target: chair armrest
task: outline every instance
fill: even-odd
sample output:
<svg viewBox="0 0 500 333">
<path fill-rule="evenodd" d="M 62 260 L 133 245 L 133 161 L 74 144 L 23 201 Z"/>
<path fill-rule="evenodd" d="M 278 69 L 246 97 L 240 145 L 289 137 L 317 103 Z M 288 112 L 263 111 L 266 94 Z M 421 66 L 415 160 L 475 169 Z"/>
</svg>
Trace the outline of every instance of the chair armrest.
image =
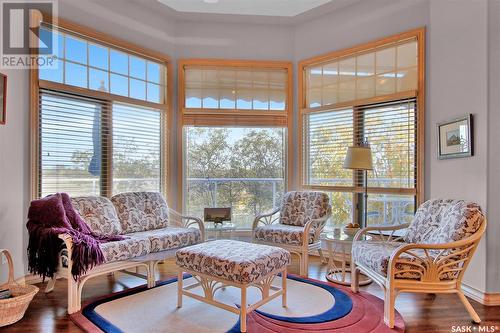
<svg viewBox="0 0 500 333">
<path fill-rule="evenodd" d="M 203 242 L 205 239 L 205 227 L 203 222 L 200 218 L 191 216 L 184 215 L 174 210 L 170 209 L 169 210 L 169 214 L 172 219 L 176 222 L 178 222 L 176 226 L 184 228 L 189 228 L 195 225 L 197 225 L 199 230 L 200 230 L 201 235 L 202 239 Z"/>
<path fill-rule="evenodd" d="M 269 225 L 274 223 L 279 220 L 277 219 L 279 218 L 273 218 L 274 215 L 280 211 L 280 208 L 278 207 L 269 212 L 260 214 L 256 216 L 253 222 L 252 229 L 253 230 L 257 227 L 259 223 L 261 223 L 265 225 Z"/>
<path fill-rule="evenodd" d="M 318 241 L 323 230 L 330 215 L 330 212 L 323 217 L 318 219 L 313 219 L 307 222 L 304 227 L 303 235 L 304 239 L 309 239 L 309 235 L 311 228 L 315 227 L 314 232 L 314 236 L 313 241 L 314 243 Z"/>
<path fill-rule="evenodd" d="M 59 234 L 58 237 L 59 238 L 64 242 L 69 254 L 71 253 L 73 243 L 71 235 L 67 234 Z"/>
<path fill-rule="evenodd" d="M 409 223 L 405 223 L 405 224 L 394 225 L 384 226 L 376 226 L 366 227 L 358 231 L 355 235 L 352 242 L 359 241 L 362 235 L 367 233 L 371 231 L 378 231 L 379 236 L 382 240 L 386 242 L 391 241 L 396 241 L 402 238 L 400 237 L 393 238 L 394 231 L 404 229 L 409 227 Z M 392 233 L 387 236 L 382 233 L 384 231 L 393 231 Z"/>
<path fill-rule="evenodd" d="M 457 274 L 461 278 L 474 253 L 485 230 L 486 222 L 484 222 L 477 232 L 467 238 L 457 241 L 447 243 L 435 244 L 423 244 L 411 243 L 403 244 L 394 250 L 390 257 L 388 265 L 388 278 L 395 279 L 397 274 L 401 274 L 407 272 L 417 272 L 421 275 L 420 280 L 438 282 L 446 273 Z M 418 260 L 413 264 L 419 269 L 400 269 L 396 267 L 398 262 L 403 261 L 402 254 L 407 258 L 414 258 Z"/>
</svg>

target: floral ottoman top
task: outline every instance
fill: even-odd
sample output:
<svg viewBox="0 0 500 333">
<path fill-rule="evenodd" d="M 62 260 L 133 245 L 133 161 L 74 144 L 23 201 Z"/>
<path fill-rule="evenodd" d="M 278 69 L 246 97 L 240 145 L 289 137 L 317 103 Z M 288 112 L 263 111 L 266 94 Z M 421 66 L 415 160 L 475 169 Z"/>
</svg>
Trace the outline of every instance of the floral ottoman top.
<svg viewBox="0 0 500 333">
<path fill-rule="evenodd" d="M 243 284 L 247 284 L 255 282 L 267 276 L 271 273 L 278 271 L 290 264 L 291 257 L 288 251 L 277 247 L 230 240 L 217 240 L 188 247 L 181 249 L 176 252 L 176 261 L 178 266 L 196 272 Z"/>
</svg>

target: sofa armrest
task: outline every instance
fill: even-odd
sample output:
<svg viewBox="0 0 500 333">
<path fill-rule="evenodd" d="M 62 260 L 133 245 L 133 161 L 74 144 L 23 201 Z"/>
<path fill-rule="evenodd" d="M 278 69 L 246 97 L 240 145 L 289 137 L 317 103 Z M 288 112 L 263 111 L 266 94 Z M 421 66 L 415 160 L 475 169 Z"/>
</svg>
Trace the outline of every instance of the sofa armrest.
<svg viewBox="0 0 500 333">
<path fill-rule="evenodd" d="M 186 228 L 190 228 L 197 225 L 199 230 L 200 230 L 201 235 L 202 239 L 203 242 L 205 239 L 205 227 L 203 222 L 200 218 L 191 216 L 184 215 L 174 210 L 170 209 L 169 210 L 169 214 L 172 220 L 173 220 L 177 223 L 174 224 L 178 227 Z"/>
<path fill-rule="evenodd" d="M 269 212 L 260 214 L 256 216 L 253 222 L 252 229 L 253 231 L 257 227 L 259 223 L 261 223 L 265 225 L 270 225 L 277 222 L 279 220 L 279 216 L 275 217 L 272 217 L 280 211 L 280 208 L 278 207 Z"/>
<path fill-rule="evenodd" d="M 363 235 L 369 232 L 372 233 L 377 230 L 378 234 L 377 237 L 379 237 L 381 241 L 387 242 L 392 241 L 397 241 L 403 238 L 399 236 L 394 237 L 394 232 L 397 230 L 405 229 L 409 227 L 409 222 L 404 224 L 384 226 L 376 226 L 366 227 L 358 231 L 354 237 L 353 242 L 359 241 L 359 240 Z M 383 231 L 393 231 L 388 234 Z"/>
</svg>

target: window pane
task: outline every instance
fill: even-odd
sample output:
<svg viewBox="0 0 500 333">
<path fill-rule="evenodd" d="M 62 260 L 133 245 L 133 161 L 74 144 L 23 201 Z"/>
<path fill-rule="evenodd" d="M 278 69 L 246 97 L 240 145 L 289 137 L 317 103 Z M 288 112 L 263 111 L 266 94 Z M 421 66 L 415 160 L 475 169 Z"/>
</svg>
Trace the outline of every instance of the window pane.
<svg viewBox="0 0 500 333">
<path fill-rule="evenodd" d="M 64 64 L 62 60 L 55 60 L 54 66 L 40 66 L 39 71 L 39 79 L 44 80 L 61 83 L 63 83 L 63 74 Z"/>
<path fill-rule="evenodd" d="M 162 90 L 163 92 L 162 87 L 156 84 L 151 83 L 147 83 L 147 100 L 150 102 L 159 103 L 163 103 Z"/>
<path fill-rule="evenodd" d="M 396 60 L 396 51 L 395 47 L 391 47 L 389 48 L 383 49 L 376 52 L 376 72 L 379 73 L 383 73 L 393 71 L 395 70 Z"/>
<path fill-rule="evenodd" d="M 134 79 L 130 79 L 130 97 L 142 100 L 146 100 L 146 85 L 145 81 L 138 80 Z"/>
<path fill-rule="evenodd" d="M 358 78 L 357 80 L 356 91 L 356 97 L 357 99 L 361 99 L 370 98 L 375 96 L 375 78 L 376 77 L 373 76 L 369 77 Z"/>
<path fill-rule="evenodd" d="M 340 228 L 345 226 L 353 221 L 353 194 L 345 192 L 327 192 L 330 198 L 330 202 L 332 207 L 332 214 L 331 218 L 327 221 L 327 225 L 325 227 L 325 231 L 329 232 L 333 230 L 333 228 Z"/>
<path fill-rule="evenodd" d="M 223 89 L 225 90 L 221 90 L 220 97 L 220 108 L 223 109 L 234 109 L 236 108 L 235 99 L 235 91 L 230 89 Z"/>
<path fill-rule="evenodd" d="M 128 96 L 128 81 L 127 77 L 121 75 L 111 74 L 110 75 L 110 90 L 112 94 L 115 94 L 124 96 Z"/>
<path fill-rule="evenodd" d="M 147 64 L 147 80 L 150 82 L 159 83 L 157 84 L 163 83 L 161 77 L 160 65 L 156 63 L 148 61 Z"/>
<path fill-rule="evenodd" d="M 351 186 L 353 183 L 352 176 L 352 171 L 343 168 L 343 164 L 347 148 L 353 144 L 353 113 L 351 109 L 347 110 L 322 112 L 310 114 L 305 116 L 305 134 L 304 143 L 306 151 L 305 169 L 306 171 L 306 184 L 311 185 L 332 185 L 330 186 L 342 185 Z"/>
<path fill-rule="evenodd" d="M 84 64 L 87 64 L 87 42 L 83 40 L 67 35 L 66 34 L 65 43 L 65 49 L 66 59 Z"/>
<path fill-rule="evenodd" d="M 413 196 L 392 195 L 386 194 L 369 194 L 368 201 L 367 225 L 390 225 L 408 223 L 412 221 L 415 210 L 415 197 Z"/>
<path fill-rule="evenodd" d="M 101 108 L 99 104 L 83 99 L 64 97 L 62 95 L 42 92 L 40 96 L 40 147 L 41 193 L 42 197 L 59 192 L 65 192 L 72 196 L 87 195 L 100 195 L 101 153 Z"/>
<path fill-rule="evenodd" d="M 80 87 L 87 88 L 87 67 L 82 65 L 76 64 L 69 62 L 65 62 L 65 82 L 66 84 Z"/>
<path fill-rule="evenodd" d="M 398 68 L 417 67 L 417 43 L 418 42 L 414 41 L 409 43 L 404 44 L 397 47 L 397 59 L 398 65 L 397 63 Z"/>
<path fill-rule="evenodd" d="M 124 53 L 118 51 L 112 50 L 110 50 L 110 70 L 113 72 L 125 75 L 128 75 L 128 55 Z"/>
<path fill-rule="evenodd" d="M 253 220 L 258 213 L 264 212 L 278 206 L 285 187 L 286 143 L 285 139 L 286 129 L 282 128 L 196 127 L 189 126 L 185 128 L 185 142 L 184 159 L 186 167 L 184 185 L 185 213 L 201 217 L 205 207 L 232 207 L 233 221 L 240 228 L 251 228 Z"/>
<path fill-rule="evenodd" d="M 245 71 L 241 70 L 237 72 L 237 109 L 252 109 L 252 94 L 253 96 L 252 89 L 252 71 Z"/>
<path fill-rule="evenodd" d="M 359 55 L 357 58 L 357 75 L 358 79 L 370 76 L 373 76 L 375 73 L 375 54 L 373 53 L 369 53 L 367 54 Z"/>
<path fill-rule="evenodd" d="M 364 135 L 370 144 L 373 158 L 374 172 L 370 171 L 368 176 L 369 186 L 375 187 L 394 188 L 415 188 L 415 155 L 416 151 L 415 138 L 416 111 L 414 102 L 408 102 L 371 108 L 364 110 L 364 117 L 365 121 L 364 130 Z"/>
<path fill-rule="evenodd" d="M 146 61 L 143 59 L 138 58 L 133 56 L 130 56 L 129 61 L 130 59 L 130 76 L 144 80 L 146 79 Z"/>
<path fill-rule="evenodd" d="M 104 92 L 108 92 L 109 83 L 108 72 L 91 68 L 89 70 L 89 88 L 94 90 L 98 90 Z"/>
<path fill-rule="evenodd" d="M 48 47 L 51 47 L 52 54 L 58 58 L 60 59 L 64 58 L 64 36 L 60 34 L 55 32 L 55 31 L 43 28 L 40 28 L 39 32 L 40 34 L 40 42 L 42 41 L 49 40 L 49 38 L 52 38 L 52 45 L 46 45 Z M 45 54 L 49 55 L 48 53 L 44 53 L 42 49 L 39 52 L 40 55 Z M 45 45 L 41 45 L 41 46 L 45 46 Z M 51 37 L 49 36 L 52 35 Z"/>
<path fill-rule="evenodd" d="M 106 70 L 108 70 L 108 48 L 93 44 L 89 44 L 89 65 L 95 67 L 100 68 Z"/>
<path fill-rule="evenodd" d="M 416 90 L 418 87 L 418 74 L 417 69 L 415 66 L 414 68 L 410 68 L 406 70 L 403 70 L 397 73 L 397 91 L 399 92 L 411 90 Z"/>
<path fill-rule="evenodd" d="M 376 80 L 376 96 L 394 93 L 396 92 L 396 74 L 394 73 L 387 73 L 385 74 L 377 75 Z"/>
<path fill-rule="evenodd" d="M 160 180 L 161 174 L 160 170 L 161 142 L 161 113 L 156 110 L 135 106 L 115 103 L 113 106 L 113 194 L 134 191 L 161 191 Z"/>
<path fill-rule="evenodd" d="M 356 77 L 356 58 L 352 57 L 341 61 L 339 63 L 339 77 L 341 81 L 353 81 Z"/>
<path fill-rule="evenodd" d="M 186 89 L 185 106 L 188 108 L 201 108 L 202 104 L 202 93 L 201 89 Z"/>
</svg>

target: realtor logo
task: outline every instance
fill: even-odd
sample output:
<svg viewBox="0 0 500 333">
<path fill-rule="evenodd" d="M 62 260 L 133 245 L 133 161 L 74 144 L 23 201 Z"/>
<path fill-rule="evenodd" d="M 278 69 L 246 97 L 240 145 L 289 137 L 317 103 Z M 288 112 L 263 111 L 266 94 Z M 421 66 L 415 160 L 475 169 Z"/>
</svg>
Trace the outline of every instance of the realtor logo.
<svg viewBox="0 0 500 333">
<path fill-rule="evenodd" d="M 1 59 L 0 68 L 4 68 L 25 69 L 35 65 L 47 67 L 51 67 L 58 62 L 54 61 L 53 51 L 57 49 L 57 40 L 52 32 L 55 25 L 53 18 L 57 17 L 57 5 L 55 0 L 32 1 L 0 0 L 1 8 L 0 18 L 2 18 L 1 22 Z M 42 20 L 44 23 L 43 29 L 41 29 Z"/>
</svg>

